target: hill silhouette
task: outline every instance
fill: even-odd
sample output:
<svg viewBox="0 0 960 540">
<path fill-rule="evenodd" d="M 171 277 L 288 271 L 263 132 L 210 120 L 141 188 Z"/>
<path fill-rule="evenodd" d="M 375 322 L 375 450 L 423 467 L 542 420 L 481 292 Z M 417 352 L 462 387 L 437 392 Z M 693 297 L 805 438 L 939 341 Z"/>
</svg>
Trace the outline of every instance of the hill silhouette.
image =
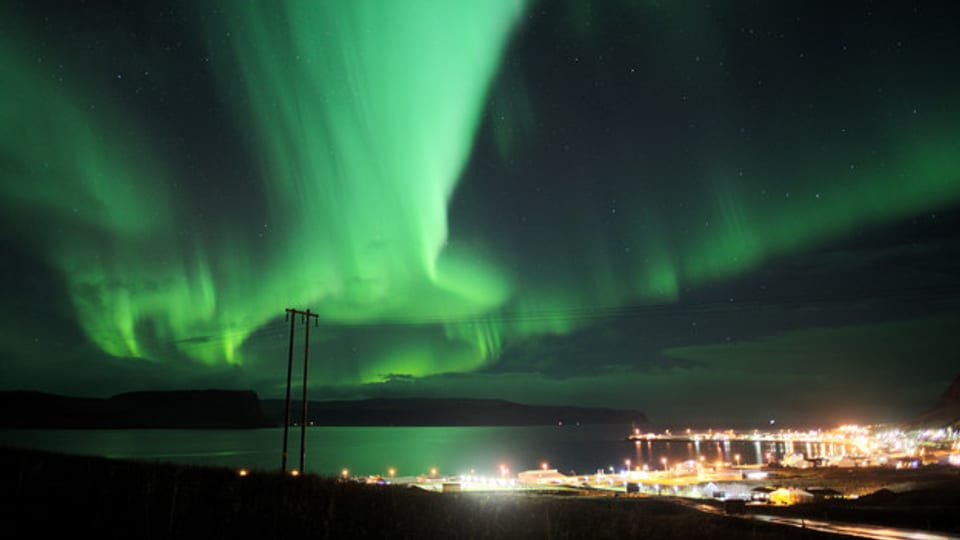
<svg viewBox="0 0 960 540">
<path fill-rule="evenodd" d="M 30 391 L 0 392 L 0 426 L 20 428 L 240 428 L 263 427 L 267 425 L 260 408 L 260 403 L 256 393 L 252 391 L 212 390 L 179 390 L 175 391 L 154 391 L 123 393 L 106 399 L 73 397 Z"/>
<path fill-rule="evenodd" d="M 254 428 L 282 425 L 284 416 L 284 400 L 260 400 L 254 391 L 214 390 L 179 390 L 124 393 L 104 399 L 64 396 L 32 391 L 16 391 L 0 392 L 0 427 L 15 428 Z M 308 406 L 308 422 L 313 425 L 346 426 L 434 426 L 525 425 L 628 424 L 644 425 L 649 422 L 640 411 L 564 406 L 541 406 L 527 405 L 501 400 L 408 398 L 404 399 L 375 399 L 348 401 L 309 401 Z M 299 423 L 302 408 L 300 400 L 291 402 L 291 424 Z"/>
<path fill-rule="evenodd" d="M 905 423 L 908 429 L 937 428 L 951 426 L 955 426 L 960 423 L 960 376 L 957 376 L 941 397 L 939 401 L 931 408 Z"/>
<path fill-rule="evenodd" d="M 613 424 L 649 424 L 646 416 L 641 411 L 567 406 L 544 406 L 528 405 L 502 400 L 454 398 L 419 398 L 385 399 L 376 399 L 341 401 L 308 401 L 308 421 L 316 425 L 413 426 L 539 425 Z M 283 423 L 284 400 L 263 400 L 264 415 L 274 423 Z M 301 401 L 293 401 L 291 408 L 291 421 L 300 421 Z"/>
</svg>

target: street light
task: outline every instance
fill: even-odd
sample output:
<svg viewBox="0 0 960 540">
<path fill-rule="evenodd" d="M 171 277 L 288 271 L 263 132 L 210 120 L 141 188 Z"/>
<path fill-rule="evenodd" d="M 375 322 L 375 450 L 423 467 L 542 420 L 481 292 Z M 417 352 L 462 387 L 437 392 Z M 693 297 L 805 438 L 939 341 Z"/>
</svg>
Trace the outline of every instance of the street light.
<svg viewBox="0 0 960 540">
<path fill-rule="evenodd" d="M 734 458 L 735 458 L 738 468 L 740 465 L 740 461 L 741 457 L 740 454 L 735 454 Z"/>
<path fill-rule="evenodd" d="M 668 470 L 667 465 L 667 458 L 663 457 L 665 458 L 661 458 L 661 463 L 662 463 L 664 467 L 664 471 L 666 471 Z"/>
<path fill-rule="evenodd" d="M 549 466 L 548 462 L 545 461 L 541 463 L 541 466 L 542 470 L 548 470 Z"/>
<path fill-rule="evenodd" d="M 392 467 L 388 469 L 388 476 L 392 478 L 395 477 L 396 471 L 396 469 Z"/>
<path fill-rule="evenodd" d="M 631 468 L 631 461 L 632 460 L 628 459 L 626 460 L 625 461 L 626 471 L 629 472 Z"/>
</svg>

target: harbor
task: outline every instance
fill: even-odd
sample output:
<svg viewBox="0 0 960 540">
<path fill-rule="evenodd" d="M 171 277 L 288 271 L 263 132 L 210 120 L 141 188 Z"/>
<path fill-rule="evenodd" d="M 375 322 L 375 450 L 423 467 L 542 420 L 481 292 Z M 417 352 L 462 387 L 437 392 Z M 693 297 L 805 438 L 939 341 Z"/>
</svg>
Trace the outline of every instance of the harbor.
<svg viewBox="0 0 960 540">
<path fill-rule="evenodd" d="M 960 466 L 960 433 L 951 429 L 905 431 L 878 426 L 844 426 L 827 430 L 732 431 L 696 431 L 645 433 L 635 430 L 625 438 L 636 447 L 633 455 L 643 456 L 642 447 L 646 445 L 673 443 L 693 446 L 698 456 L 692 459 L 673 460 L 663 457 L 653 463 L 627 458 L 618 465 L 599 468 L 590 474 L 565 474 L 545 461 L 538 468 L 513 472 L 509 464 L 500 463 L 494 475 L 477 474 L 475 470 L 455 475 L 441 475 L 435 468 L 423 475 L 397 476 L 395 468 L 386 475 L 351 476 L 346 468 L 341 473 L 343 479 L 372 484 L 399 484 L 442 493 L 483 492 L 566 492 L 623 496 L 664 496 L 696 499 L 735 500 L 757 504 L 788 505 L 836 499 L 855 499 L 870 492 L 875 487 L 866 479 L 880 477 L 886 481 L 897 480 L 898 471 L 915 471 L 925 466 Z M 750 457 L 728 451 L 733 443 L 763 444 L 779 450 L 753 453 Z M 709 460 L 701 446 L 719 445 L 722 459 Z M 851 475 L 864 477 L 865 482 L 850 481 Z"/>
</svg>

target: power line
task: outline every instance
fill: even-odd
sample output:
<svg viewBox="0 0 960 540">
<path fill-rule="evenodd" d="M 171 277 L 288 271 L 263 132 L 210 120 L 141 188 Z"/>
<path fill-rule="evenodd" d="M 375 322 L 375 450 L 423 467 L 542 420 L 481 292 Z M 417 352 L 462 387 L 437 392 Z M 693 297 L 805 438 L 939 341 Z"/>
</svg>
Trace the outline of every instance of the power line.
<svg viewBox="0 0 960 540">
<path fill-rule="evenodd" d="M 290 329 L 286 391 L 281 473 L 285 473 L 288 453 L 288 434 L 291 398 L 290 394 L 293 358 L 294 340 L 294 334 L 297 315 L 300 315 L 301 320 L 305 325 L 305 335 L 304 366 L 302 385 L 302 406 L 301 429 L 300 458 L 300 466 L 299 471 L 303 474 L 305 465 L 305 434 L 307 419 L 307 392 L 309 348 L 309 324 L 311 317 L 318 325 L 318 315 L 309 310 L 301 311 L 296 309 L 286 308 L 286 317 L 290 323 Z"/>
</svg>

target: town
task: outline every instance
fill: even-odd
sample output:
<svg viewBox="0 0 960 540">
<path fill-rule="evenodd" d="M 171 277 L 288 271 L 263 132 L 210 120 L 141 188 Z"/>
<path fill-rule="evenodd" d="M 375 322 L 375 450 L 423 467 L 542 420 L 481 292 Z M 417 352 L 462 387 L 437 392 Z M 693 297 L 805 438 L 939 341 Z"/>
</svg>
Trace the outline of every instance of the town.
<svg viewBox="0 0 960 540">
<path fill-rule="evenodd" d="M 699 444 L 704 443 L 772 443 L 783 451 L 758 453 L 750 463 L 740 454 L 730 454 L 731 460 L 708 461 L 705 456 L 673 462 L 664 457 L 655 463 L 637 463 L 627 458 L 619 467 L 606 467 L 588 475 L 565 475 L 545 461 L 536 469 L 513 472 L 508 464 L 499 464 L 495 475 L 477 474 L 475 470 L 455 475 L 444 475 L 435 469 L 417 476 L 398 476 L 393 468 L 385 475 L 351 477 L 348 470 L 341 471 L 342 479 L 370 483 L 405 485 L 441 493 L 482 492 L 518 493 L 551 491 L 614 496 L 665 496 L 784 505 L 842 498 L 854 499 L 870 492 L 872 483 L 844 481 L 842 490 L 829 474 L 840 469 L 865 475 L 878 471 L 911 470 L 932 466 L 960 466 L 960 431 L 952 428 L 905 430 L 883 426 L 844 425 L 830 430 L 807 430 L 747 431 L 719 430 L 646 433 L 636 430 L 625 438 L 635 444 L 674 442 Z"/>
</svg>

